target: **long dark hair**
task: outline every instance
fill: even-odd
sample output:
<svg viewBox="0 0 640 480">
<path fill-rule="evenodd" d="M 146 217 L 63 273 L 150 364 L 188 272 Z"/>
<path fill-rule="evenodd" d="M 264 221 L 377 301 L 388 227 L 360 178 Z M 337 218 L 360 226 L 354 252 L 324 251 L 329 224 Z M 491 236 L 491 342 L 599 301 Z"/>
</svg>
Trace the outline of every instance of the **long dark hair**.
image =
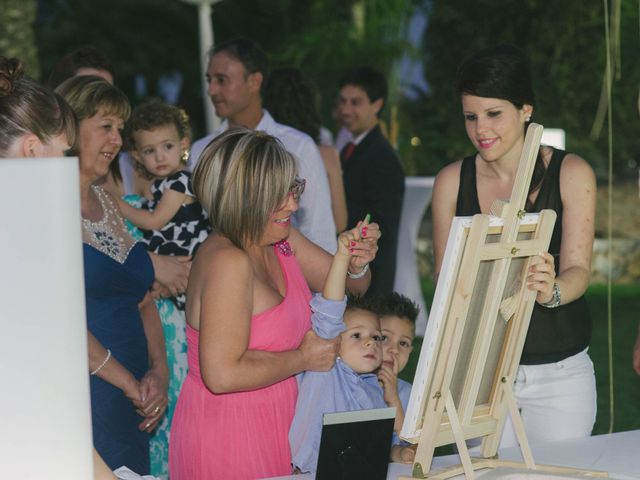
<svg viewBox="0 0 640 480">
<path fill-rule="evenodd" d="M 317 109 L 318 93 L 315 85 L 296 68 L 286 67 L 272 70 L 264 88 L 264 106 L 277 122 L 291 126 L 311 136 L 315 142 L 319 143 L 321 120 Z"/>
<path fill-rule="evenodd" d="M 459 95 L 466 94 L 487 98 L 496 98 L 506 100 L 513 104 L 517 109 L 521 109 L 526 104 L 536 107 L 536 100 L 533 87 L 531 67 L 527 55 L 520 49 L 512 45 L 499 45 L 479 51 L 465 60 L 458 69 L 456 81 L 456 90 Z M 533 207 L 528 197 L 540 187 L 546 171 L 540 151 L 538 153 L 526 203 L 527 210 Z M 528 120 L 525 124 L 525 131 L 528 126 Z"/>
</svg>

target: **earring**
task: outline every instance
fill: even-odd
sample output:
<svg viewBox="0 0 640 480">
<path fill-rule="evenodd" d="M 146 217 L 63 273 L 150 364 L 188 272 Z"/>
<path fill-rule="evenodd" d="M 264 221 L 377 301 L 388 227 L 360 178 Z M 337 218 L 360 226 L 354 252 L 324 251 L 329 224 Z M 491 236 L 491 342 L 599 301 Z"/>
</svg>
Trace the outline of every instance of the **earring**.
<svg viewBox="0 0 640 480">
<path fill-rule="evenodd" d="M 181 157 L 180 157 L 182 162 L 186 164 L 188 162 L 190 151 L 187 149 L 182 152 Z"/>
<path fill-rule="evenodd" d="M 530 122 L 531 120 L 531 115 L 528 115 L 525 119 L 526 122 Z"/>
</svg>

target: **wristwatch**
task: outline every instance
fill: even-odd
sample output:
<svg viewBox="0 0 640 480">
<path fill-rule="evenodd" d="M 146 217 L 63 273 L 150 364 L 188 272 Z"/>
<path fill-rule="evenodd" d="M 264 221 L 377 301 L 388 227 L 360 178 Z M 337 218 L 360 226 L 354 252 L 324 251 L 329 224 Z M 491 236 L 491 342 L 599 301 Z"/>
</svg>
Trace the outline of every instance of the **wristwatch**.
<svg viewBox="0 0 640 480">
<path fill-rule="evenodd" d="M 552 293 L 552 297 L 550 301 L 545 303 L 542 303 L 543 306 L 549 308 L 555 308 L 559 306 L 561 302 L 561 291 L 559 286 L 555 281 L 553 286 Z"/>
</svg>

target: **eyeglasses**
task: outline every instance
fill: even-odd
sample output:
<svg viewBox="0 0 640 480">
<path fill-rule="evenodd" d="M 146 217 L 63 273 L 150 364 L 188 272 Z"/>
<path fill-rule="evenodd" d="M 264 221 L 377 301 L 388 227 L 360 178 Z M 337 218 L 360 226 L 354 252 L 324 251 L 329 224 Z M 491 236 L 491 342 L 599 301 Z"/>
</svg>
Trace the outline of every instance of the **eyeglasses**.
<svg viewBox="0 0 640 480">
<path fill-rule="evenodd" d="M 288 196 L 292 197 L 296 202 L 299 200 L 305 189 L 306 184 L 306 180 L 300 177 L 296 177 L 288 192 Z"/>
</svg>

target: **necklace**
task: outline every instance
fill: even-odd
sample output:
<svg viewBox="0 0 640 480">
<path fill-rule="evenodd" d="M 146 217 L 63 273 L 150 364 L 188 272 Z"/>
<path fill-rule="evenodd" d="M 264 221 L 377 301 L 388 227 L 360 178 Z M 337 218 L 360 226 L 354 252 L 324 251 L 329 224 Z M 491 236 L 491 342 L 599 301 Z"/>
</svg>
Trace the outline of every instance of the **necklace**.
<svg viewBox="0 0 640 480">
<path fill-rule="evenodd" d="M 102 208 L 103 214 L 101 219 L 95 222 L 82 218 L 82 226 L 86 244 L 87 243 L 106 255 L 122 264 L 126 261 L 129 252 L 134 244 L 133 240 L 126 232 L 124 223 L 116 207 L 113 202 L 100 187 L 94 185 L 92 188 L 98 199 Z"/>
</svg>

